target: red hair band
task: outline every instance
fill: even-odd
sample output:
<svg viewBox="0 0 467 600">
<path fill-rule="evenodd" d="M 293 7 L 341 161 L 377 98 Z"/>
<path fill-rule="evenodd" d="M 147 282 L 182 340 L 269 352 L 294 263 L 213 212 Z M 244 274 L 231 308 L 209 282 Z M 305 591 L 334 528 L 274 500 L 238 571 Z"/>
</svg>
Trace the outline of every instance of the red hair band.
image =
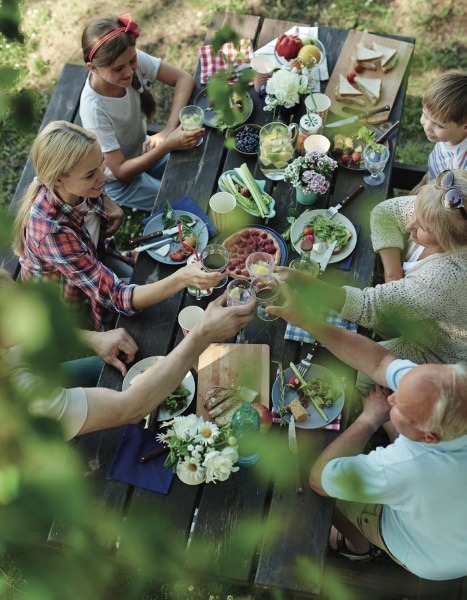
<svg viewBox="0 0 467 600">
<path fill-rule="evenodd" d="M 107 34 L 100 40 L 96 43 L 90 52 L 88 56 L 88 61 L 91 62 L 93 57 L 96 52 L 105 42 L 113 37 L 118 34 L 123 32 L 127 33 L 131 33 L 135 39 L 139 37 L 138 25 L 133 21 L 130 13 L 126 13 L 125 15 L 120 16 L 117 18 L 118 22 L 122 23 L 123 27 L 118 28 L 112 31 Z"/>
</svg>

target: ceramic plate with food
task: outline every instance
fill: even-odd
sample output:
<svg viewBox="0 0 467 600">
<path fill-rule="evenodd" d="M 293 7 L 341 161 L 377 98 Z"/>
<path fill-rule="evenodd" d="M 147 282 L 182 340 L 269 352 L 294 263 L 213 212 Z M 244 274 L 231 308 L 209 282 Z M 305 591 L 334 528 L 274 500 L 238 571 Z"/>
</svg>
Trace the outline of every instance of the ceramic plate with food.
<svg viewBox="0 0 467 600">
<path fill-rule="evenodd" d="M 336 239 L 348 242 L 336 246 L 336 250 L 329 261 L 329 263 L 335 263 L 340 261 L 349 256 L 354 249 L 357 241 L 357 234 L 354 226 L 348 218 L 338 213 L 331 219 L 323 219 L 327 209 L 316 209 L 303 212 L 295 221 L 291 226 L 290 237 L 292 245 L 298 254 L 302 253 L 301 245 L 306 227 L 314 227 L 315 243 L 314 248 L 310 254 L 310 258 L 318 262 L 323 249 L 318 251 L 317 246 L 324 243 L 328 245 Z M 329 228 L 331 232 L 330 237 L 323 239 L 319 238 L 320 227 L 315 227 L 318 223 L 328 226 L 322 229 L 325 231 Z"/>
<path fill-rule="evenodd" d="M 227 236 L 222 243 L 229 250 L 230 260 L 228 268 L 232 278 L 240 278 L 249 279 L 249 275 L 245 266 L 245 262 L 248 255 L 257 252 L 266 252 L 273 257 L 276 265 L 282 265 L 286 264 L 287 256 L 287 247 L 285 242 L 277 232 L 265 226 L 257 225 L 242 228 Z"/>
<path fill-rule="evenodd" d="M 311 402 L 304 408 L 307 414 L 303 414 L 304 421 L 295 419 L 295 423 L 298 428 L 310 429 L 322 427 L 332 422 L 341 413 L 345 400 L 345 395 L 342 383 L 331 371 L 319 365 L 312 364 L 309 368 L 304 379 L 308 382 L 315 380 L 321 380 L 321 382 L 317 382 L 323 391 L 320 390 L 320 394 L 329 405 L 321 407 L 328 420 L 324 420 Z M 287 385 L 290 378 L 294 373 L 290 367 L 284 371 L 284 377 L 285 387 L 283 398 L 281 396 L 281 385 L 279 377 L 275 380 L 272 390 L 272 398 L 273 410 L 280 413 L 281 406 L 288 407 L 292 401 L 298 399 L 299 395 L 297 391 Z M 290 421 L 290 413 L 286 411 L 285 416 L 286 421 Z"/>
<path fill-rule="evenodd" d="M 374 137 L 374 141 L 381 132 L 371 126 L 365 125 L 353 126 L 348 129 L 348 133 L 339 132 L 331 137 L 331 150 L 333 158 L 337 161 L 340 166 L 351 170 L 362 171 L 366 170 L 365 164 L 363 158 L 363 151 L 369 140 L 368 136 Z M 387 140 L 383 145 L 388 146 Z"/>
<path fill-rule="evenodd" d="M 193 400 L 196 387 L 194 378 L 190 370 L 177 389 L 160 406 L 157 413 L 156 420 L 161 421 L 169 420 L 179 415 L 189 407 Z M 123 391 L 127 390 L 137 379 L 144 372 L 158 361 L 165 357 L 159 356 L 148 357 L 134 364 L 128 371 L 123 381 L 122 386 Z M 168 401 L 180 405 L 178 409 L 171 413 L 165 403 Z M 179 393 L 186 397 L 179 402 L 173 397 Z M 185 390 L 178 390 L 181 386 Z"/>
<path fill-rule="evenodd" d="M 204 110 L 204 125 L 211 127 L 218 128 L 220 127 L 219 118 L 216 112 L 212 106 L 205 89 L 199 93 L 195 99 L 194 104 Z M 249 92 L 246 92 L 244 103 L 242 107 L 238 109 L 238 117 L 235 122 L 228 126 L 228 128 L 232 127 L 236 127 L 246 122 L 252 114 L 254 106 L 252 98 Z M 225 124 L 223 128 L 227 127 Z"/>
<path fill-rule="evenodd" d="M 189 254 L 187 254 L 180 260 L 174 260 L 170 255 L 181 250 L 182 246 L 178 239 L 178 235 L 174 233 L 163 246 L 155 249 L 148 249 L 147 251 L 150 256 L 156 260 L 165 264 L 178 265 L 186 264 Z M 179 210 L 173 210 L 175 216 L 180 217 L 187 222 L 197 221 L 190 231 L 197 240 L 196 250 L 200 253 L 206 246 L 209 239 L 209 235 L 206 224 L 197 216 L 187 211 Z M 168 228 L 164 224 L 163 219 L 163 215 L 159 214 L 150 221 L 146 226 L 144 230 L 144 235 Z M 163 248 L 168 244 L 169 248 Z M 155 238 L 154 242 L 159 241 Z"/>
</svg>

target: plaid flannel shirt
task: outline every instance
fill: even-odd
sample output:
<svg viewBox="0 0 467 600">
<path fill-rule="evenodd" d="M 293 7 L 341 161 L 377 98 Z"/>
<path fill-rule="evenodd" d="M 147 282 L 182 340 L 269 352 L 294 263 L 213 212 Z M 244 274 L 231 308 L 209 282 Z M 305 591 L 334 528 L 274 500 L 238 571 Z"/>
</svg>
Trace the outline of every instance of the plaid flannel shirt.
<svg viewBox="0 0 467 600">
<path fill-rule="evenodd" d="M 74 309 L 82 322 L 83 304 L 87 318 L 97 331 L 105 331 L 113 325 L 115 312 L 132 315 L 138 312 L 133 308 L 132 299 L 134 286 L 123 282 L 97 258 L 97 250 L 84 224 L 84 215 L 73 207 L 64 202 L 45 186 L 41 186 L 33 203 L 30 214 L 24 227 L 24 239 L 25 251 L 20 259 L 22 280 L 50 280 L 60 282 L 63 300 Z M 95 200 L 87 200 L 89 210 L 95 212 L 101 217 L 103 226 L 108 223 L 102 197 Z"/>
</svg>

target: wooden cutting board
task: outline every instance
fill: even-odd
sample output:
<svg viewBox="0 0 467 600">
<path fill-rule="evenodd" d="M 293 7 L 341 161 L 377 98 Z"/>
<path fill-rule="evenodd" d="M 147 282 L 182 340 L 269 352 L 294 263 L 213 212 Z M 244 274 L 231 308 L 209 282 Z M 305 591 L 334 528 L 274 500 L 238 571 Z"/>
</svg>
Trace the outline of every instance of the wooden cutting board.
<svg viewBox="0 0 467 600">
<path fill-rule="evenodd" d="M 414 46 L 413 44 L 360 31 L 350 30 L 328 83 L 325 92 L 331 99 L 331 112 L 342 117 L 350 115 L 343 112 L 342 108 L 347 106 L 360 112 L 365 112 L 386 104 L 392 107 L 410 61 Z M 361 40 L 367 48 L 372 48 L 372 43 L 375 42 L 396 49 L 398 53 L 398 61 L 396 65 L 391 71 L 384 73 L 379 65 L 379 60 L 374 62 L 378 65 L 377 71 L 366 69 L 359 75 L 370 78 L 380 78 L 382 82 L 380 100 L 376 105 L 372 105 L 365 95 L 360 96 L 366 101 L 364 106 L 340 102 L 335 99 L 335 90 L 339 81 L 339 74 L 343 73 L 344 77 L 353 70 L 354 61 L 352 57 L 356 55 L 357 45 Z M 387 118 L 390 113 L 382 113 Z M 331 120 L 331 114 L 327 118 Z"/>
<path fill-rule="evenodd" d="M 197 404 L 197 415 L 201 415 L 208 420 L 209 416 L 203 405 L 203 400 L 207 391 L 214 386 L 220 386 L 228 388 L 233 384 L 246 386 L 257 391 L 260 395 L 257 401 L 269 408 L 270 400 L 270 347 L 265 344 L 211 344 L 204 353 L 200 356 L 198 365 Z"/>
</svg>

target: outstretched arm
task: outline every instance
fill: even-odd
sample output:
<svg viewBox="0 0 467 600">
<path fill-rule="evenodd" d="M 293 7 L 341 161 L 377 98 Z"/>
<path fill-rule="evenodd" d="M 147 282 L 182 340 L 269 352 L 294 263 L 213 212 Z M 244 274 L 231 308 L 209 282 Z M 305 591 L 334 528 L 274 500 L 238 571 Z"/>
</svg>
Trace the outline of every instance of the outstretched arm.
<svg viewBox="0 0 467 600">
<path fill-rule="evenodd" d="M 386 370 L 389 365 L 396 357 L 381 345 L 366 337 L 350 331 L 327 324 L 323 316 L 318 314 L 314 305 L 309 300 L 303 289 L 294 289 L 284 283 L 283 290 L 285 300 L 282 306 L 268 307 L 268 312 L 277 315 L 287 321 L 298 326 L 312 334 L 331 352 L 342 361 L 352 367 L 365 373 L 382 386 L 386 386 Z"/>
</svg>

